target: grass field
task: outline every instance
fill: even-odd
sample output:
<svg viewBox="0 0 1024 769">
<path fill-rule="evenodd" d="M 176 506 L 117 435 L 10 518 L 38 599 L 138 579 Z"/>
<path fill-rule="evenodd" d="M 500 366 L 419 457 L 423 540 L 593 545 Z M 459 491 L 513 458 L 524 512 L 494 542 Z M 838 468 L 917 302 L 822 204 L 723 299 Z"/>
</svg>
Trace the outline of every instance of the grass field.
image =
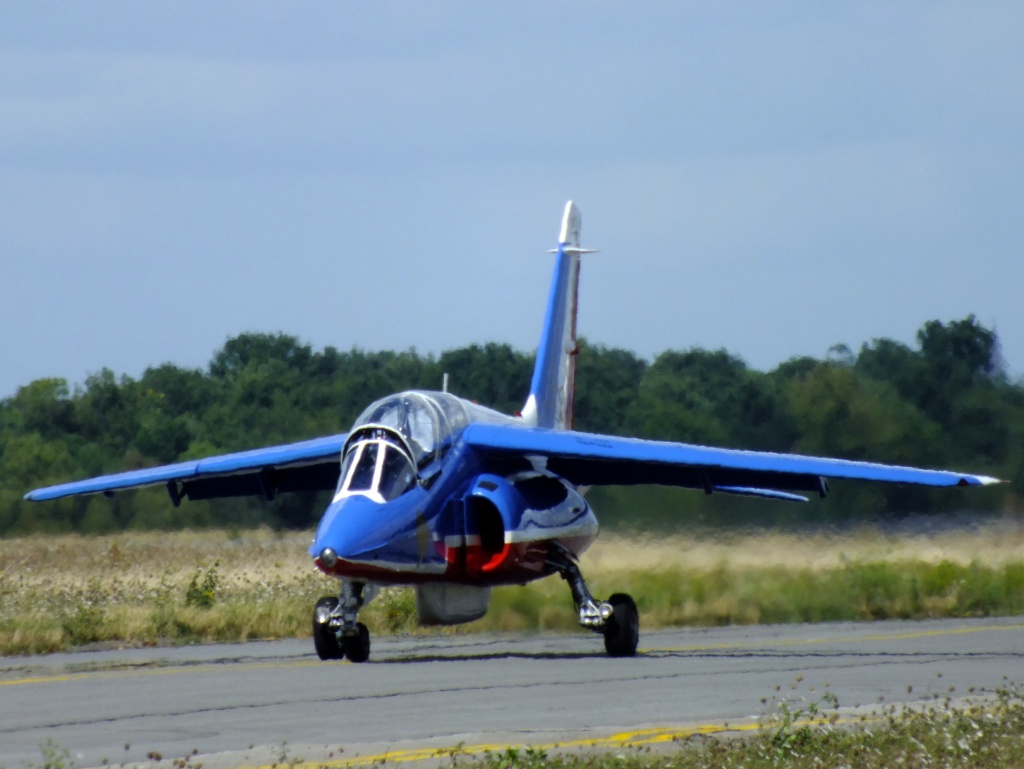
<svg viewBox="0 0 1024 769">
<path fill-rule="evenodd" d="M 845 533 L 792 534 L 757 531 L 680 535 L 650 540 L 605 535 L 583 558 L 582 567 L 596 596 L 628 591 L 637 598 L 643 627 L 1011 614 L 1024 612 L 1024 525 L 995 521 L 982 527 L 928 534 L 891 534 L 871 527 Z M 309 636 L 311 608 L 318 597 L 336 592 L 335 582 L 317 573 L 306 552 L 311 534 L 217 531 L 15 538 L 0 540 L 0 654 L 42 653 L 98 642 L 125 646 Z M 459 628 L 422 630 L 415 626 L 412 593 L 403 589 L 388 589 L 361 614 L 374 633 L 571 629 L 576 627 L 569 591 L 560 579 L 553 577 L 528 586 L 497 589 L 487 618 Z"/>
</svg>

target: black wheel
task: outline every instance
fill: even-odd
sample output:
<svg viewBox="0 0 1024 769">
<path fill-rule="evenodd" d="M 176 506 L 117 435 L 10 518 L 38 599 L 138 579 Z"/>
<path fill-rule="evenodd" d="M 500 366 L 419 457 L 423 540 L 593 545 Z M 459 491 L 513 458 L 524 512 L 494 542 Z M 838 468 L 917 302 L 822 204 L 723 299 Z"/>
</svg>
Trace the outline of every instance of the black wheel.
<svg viewBox="0 0 1024 769">
<path fill-rule="evenodd" d="M 609 598 L 608 602 L 613 608 L 612 616 L 608 620 L 604 632 L 605 648 L 610 657 L 631 657 L 636 655 L 639 637 L 639 617 L 637 608 L 633 599 L 628 594 L 615 594 Z"/>
<path fill-rule="evenodd" d="M 344 655 L 350 662 L 359 663 L 367 661 L 370 654 L 370 635 L 366 626 L 362 623 L 357 623 L 357 635 L 344 637 Z"/>
<path fill-rule="evenodd" d="M 326 624 L 318 621 L 318 615 L 325 611 L 329 614 L 336 608 L 339 602 L 336 597 L 323 597 L 317 603 L 313 613 L 312 630 L 315 650 L 321 660 L 328 660 L 341 659 L 343 655 L 343 650 L 334 632 Z"/>
</svg>

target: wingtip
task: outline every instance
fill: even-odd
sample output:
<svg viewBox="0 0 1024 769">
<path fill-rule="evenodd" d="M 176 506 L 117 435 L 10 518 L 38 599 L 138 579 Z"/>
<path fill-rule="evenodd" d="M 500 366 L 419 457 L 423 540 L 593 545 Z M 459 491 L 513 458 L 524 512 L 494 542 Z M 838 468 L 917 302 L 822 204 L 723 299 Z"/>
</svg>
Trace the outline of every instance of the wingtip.
<svg viewBox="0 0 1024 769">
<path fill-rule="evenodd" d="M 986 486 L 1009 483 L 1010 481 L 988 476 L 962 476 L 957 485 L 960 486 Z"/>
</svg>

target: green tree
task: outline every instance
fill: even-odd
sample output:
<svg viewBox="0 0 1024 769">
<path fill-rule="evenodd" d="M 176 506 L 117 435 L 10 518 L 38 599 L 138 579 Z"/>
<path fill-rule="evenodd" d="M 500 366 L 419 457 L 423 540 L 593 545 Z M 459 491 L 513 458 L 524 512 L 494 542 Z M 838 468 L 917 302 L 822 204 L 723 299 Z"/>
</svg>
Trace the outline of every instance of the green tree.
<svg viewBox="0 0 1024 769">
<path fill-rule="evenodd" d="M 489 343 L 485 345 L 473 345 L 442 353 L 438 361 L 438 367 L 442 373 L 448 373 L 452 392 L 471 400 L 507 413 L 517 412 L 524 404 L 528 393 L 533 365 L 533 356 L 515 350 L 507 344 Z"/>
<path fill-rule="evenodd" d="M 32 382 L 18 389 L 15 395 L 7 404 L 7 412 L 13 421 L 10 427 L 20 432 L 35 432 L 48 439 L 58 437 L 77 430 L 74 404 L 71 399 L 67 381 L 61 378 L 44 378 Z"/>
<path fill-rule="evenodd" d="M 452 392 L 512 414 L 522 406 L 529 387 L 533 356 L 496 343 L 449 350 L 436 358 L 411 351 L 315 350 L 286 334 L 241 334 L 216 352 L 206 370 L 183 369 L 167 363 L 148 369 L 138 381 L 103 368 L 72 391 L 63 379 L 45 379 L 30 383 L 0 403 L 0 532 L 115 529 L 219 525 L 309 526 L 326 502 L 322 494 L 284 495 L 270 502 L 260 499 L 203 500 L 173 507 L 165 490 L 152 489 L 36 505 L 21 500 L 27 489 L 73 479 L 340 432 L 373 400 L 404 389 L 440 389 L 443 372 L 450 373 Z M 919 350 L 882 338 L 862 346 L 856 360 L 845 346 L 834 347 L 825 363 L 808 357 L 789 360 L 767 374 L 749 369 L 742 360 L 723 350 L 666 351 L 649 364 L 629 351 L 580 342 L 575 407 L 577 429 L 737 447 L 802 452 L 925 466 L 953 466 L 1014 479 L 1013 498 L 1005 486 L 965 496 L 878 485 L 836 486 L 835 498 L 826 508 L 790 506 L 780 515 L 840 515 L 993 506 L 1024 496 L 1024 385 L 1007 379 L 1000 360 L 996 335 L 971 317 L 948 323 L 929 321 L 918 333 Z M 628 507 L 621 520 L 677 521 L 682 511 L 690 522 L 762 520 L 782 507 L 761 501 L 651 489 L 595 490 L 595 497 Z"/>
<path fill-rule="evenodd" d="M 312 360 L 312 350 L 310 346 L 300 343 L 296 337 L 284 334 L 252 333 L 244 333 L 227 341 L 222 349 L 215 354 L 209 366 L 211 376 L 215 379 L 230 380 L 247 370 L 278 364 L 282 364 L 287 369 L 304 370 Z"/>
<path fill-rule="evenodd" d="M 722 350 L 712 351 L 694 348 L 686 352 L 670 351 L 661 354 L 644 373 L 636 399 L 628 411 L 630 429 L 645 437 L 757 449 L 777 449 L 787 447 L 791 433 L 785 402 L 777 380 L 762 373 L 750 371 L 741 359 Z"/>
<path fill-rule="evenodd" d="M 115 458 L 121 455 L 138 431 L 138 384 L 125 375 L 118 379 L 111 370 L 105 368 L 86 379 L 84 391 L 75 394 L 75 419 L 79 436 L 86 441 L 98 443 Z"/>
<path fill-rule="evenodd" d="M 574 427 L 578 430 L 616 434 L 625 434 L 627 414 L 631 404 L 637 400 L 641 381 L 647 368 L 646 362 L 628 350 L 589 344 L 585 339 L 580 339 L 577 359 L 576 386 L 574 405 Z"/>
<path fill-rule="evenodd" d="M 75 462 L 63 440 L 47 440 L 36 431 L 9 436 L 0 455 L 0 478 L 3 484 L 0 488 L 0 532 L 69 531 L 75 528 L 77 521 L 77 506 L 74 500 L 62 500 L 46 506 L 23 501 L 22 496 L 29 488 L 64 481 L 74 472 Z"/>
<path fill-rule="evenodd" d="M 902 344 L 886 339 L 877 339 L 862 347 L 856 362 L 857 370 L 874 379 L 891 383 L 903 398 L 911 402 L 939 424 L 949 425 L 955 402 L 974 387 L 991 384 L 1003 379 L 997 338 L 994 331 L 983 328 L 972 314 L 965 319 L 944 324 L 936 320 L 928 321 L 916 334 L 920 350 L 914 351 Z"/>
<path fill-rule="evenodd" d="M 903 400 L 891 385 L 859 377 L 852 367 L 822 363 L 803 377 L 792 381 L 789 392 L 790 407 L 800 435 L 795 448 L 802 453 L 904 465 L 939 466 L 941 457 L 941 429 L 911 404 Z M 933 503 L 928 493 L 917 489 L 877 484 L 845 487 L 849 491 L 839 499 L 838 512 L 863 514 L 887 511 L 919 512 L 932 509 Z"/>
</svg>

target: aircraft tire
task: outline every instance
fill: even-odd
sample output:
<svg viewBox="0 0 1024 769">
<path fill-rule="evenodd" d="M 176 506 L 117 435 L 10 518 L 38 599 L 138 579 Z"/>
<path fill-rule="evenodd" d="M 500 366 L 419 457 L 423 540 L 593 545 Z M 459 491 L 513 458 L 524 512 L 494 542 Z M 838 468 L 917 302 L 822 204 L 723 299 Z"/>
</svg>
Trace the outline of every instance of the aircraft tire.
<svg viewBox="0 0 1024 769">
<path fill-rule="evenodd" d="M 370 655 L 370 635 L 366 626 L 362 623 L 357 623 L 356 627 L 358 632 L 355 636 L 348 637 L 344 639 L 344 655 L 350 662 L 359 663 L 366 662 Z"/>
<path fill-rule="evenodd" d="M 636 655 L 639 638 L 639 614 L 635 603 L 631 596 L 624 594 L 615 594 L 610 597 L 608 603 L 613 607 L 613 615 L 608 619 L 604 634 L 605 648 L 610 657 L 631 657 Z"/>
<path fill-rule="evenodd" d="M 321 607 L 325 607 L 332 611 L 337 607 L 339 600 L 335 597 L 323 597 L 317 603 L 313 614 L 312 629 L 315 650 L 320 660 L 328 660 L 343 659 L 343 650 L 334 632 L 329 629 L 327 625 L 317 622 L 317 612 Z"/>
</svg>

